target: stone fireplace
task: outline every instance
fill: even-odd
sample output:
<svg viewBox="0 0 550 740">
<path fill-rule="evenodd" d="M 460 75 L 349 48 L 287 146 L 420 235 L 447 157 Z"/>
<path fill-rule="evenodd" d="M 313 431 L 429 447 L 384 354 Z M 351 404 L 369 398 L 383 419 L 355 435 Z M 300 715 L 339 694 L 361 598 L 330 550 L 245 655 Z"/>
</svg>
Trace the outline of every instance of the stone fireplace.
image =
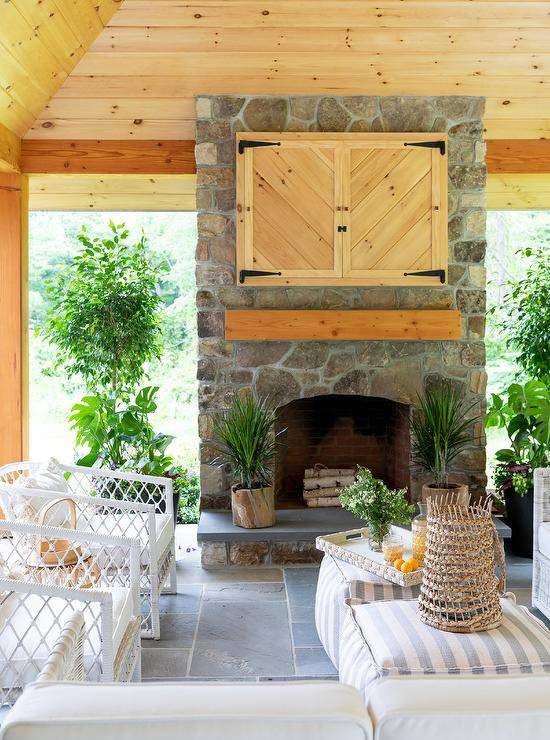
<svg viewBox="0 0 550 740">
<path fill-rule="evenodd" d="M 410 458 L 410 406 L 383 398 L 362 396 L 330 394 L 295 400 L 279 409 L 276 427 L 277 432 L 285 432 L 281 436 L 282 442 L 276 456 L 274 471 L 274 487 L 277 508 L 305 506 L 302 495 L 304 470 L 320 463 L 329 468 L 353 468 L 358 465 L 368 467 L 376 477 L 383 479 L 389 485 L 396 488 L 409 487 L 411 481 Z"/>
<path fill-rule="evenodd" d="M 471 97 L 347 97 L 317 96 L 297 97 L 211 96 L 198 98 L 196 141 L 198 226 L 197 265 L 199 428 L 201 443 L 201 507 L 205 513 L 227 511 L 230 506 L 229 484 L 224 471 L 210 464 L 214 455 L 207 444 L 211 437 L 212 417 L 216 410 L 228 406 L 234 394 L 253 391 L 269 398 L 278 409 L 280 425 L 288 427 L 291 443 L 277 461 L 275 473 L 278 507 L 293 507 L 280 518 L 304 517 L 300 500 L 301 468 L 314 462 L 338 466 L 353 462 L 368 465 L 392 486 L 410 485 L 411 497 L 417 500 L 423 480 L 409 466 L 409 420 L 419 392 L 430 385 L 449 381 L 476 403 L 475 411 L 484 413 L 486 379 L 484 338 L 485 326 L 485 152 L 482 136 L 483 99 Z M 244 287 L 235 285 L 235 131 L 391 131 L 446 132 L 449 137 L 449 285 L 439 287 Z M 424 341 L 228 342 L 224 337 L 224 311 L 228 308 L 342 309 L 457 308 L 462 312 L 462 338 L 457 341 Z M 205 564 L 284 562 L 317 558 L 311 541 L 289 542 L 275 552 L 268 541 L 252 550 L 211 534 L 203 551 Z M 473 431 L 471 444 L 455 463 L 454 480 L 468 483 L 475 494 L 485 490 L 485 440 L 481 423 Z M 259 540 L 260 532 L 246 535 Z"/>
</svg>

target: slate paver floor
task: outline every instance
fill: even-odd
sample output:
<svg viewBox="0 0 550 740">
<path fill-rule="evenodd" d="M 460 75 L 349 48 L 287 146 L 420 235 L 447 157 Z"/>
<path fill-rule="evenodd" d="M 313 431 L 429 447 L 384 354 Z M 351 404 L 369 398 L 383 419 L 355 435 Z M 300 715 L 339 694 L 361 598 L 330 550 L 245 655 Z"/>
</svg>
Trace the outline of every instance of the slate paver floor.
<svg viewBox="0 0 550 740">
<path fill-rule="evenodd" d="M 185 537 L 178 531 L 178 594 L 161 596 L 161 641 L 143 640 L 142 671 L 144 680 L 184 679 L 189 680 L 298 680 L 304 678 L 337 679 L 336 671 L 320 644 L 314 625 L 314 605 L 318 568 L 314 567 L 201 569 L 199 549 L 189 551 L 189 529 Z M 515 592 L 519 604 L 530 606 L 532 561 L 507 556 L 508 589 Z"/>
</svg>

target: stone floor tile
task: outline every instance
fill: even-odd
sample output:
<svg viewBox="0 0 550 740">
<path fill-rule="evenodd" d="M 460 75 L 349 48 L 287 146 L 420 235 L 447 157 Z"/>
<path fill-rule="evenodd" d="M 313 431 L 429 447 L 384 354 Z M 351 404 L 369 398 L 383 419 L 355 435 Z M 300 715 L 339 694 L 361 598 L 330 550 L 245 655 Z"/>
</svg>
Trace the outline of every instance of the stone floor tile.
<svg viewBox="0 0 550 740">
<path fill-rule="evenodd" d="M 174 648 L 180 649 L 192 647 L 197 623 L 197 614 L 160 614 L 160 629 L 161 639 L 157 641 L 153 640 L 142 641 L 142 645 L 147 648 L 155 649 Z"/>
<path fill-rule="evenodd" d="M 299 583 L 310 583 L 317 584 L 319 572 L 319 568 L 317 566 L 309 567 L 285 567 L 284 572 L 285 582 L 294 584 Z"/>
<path fill-rule="evenodd" d="M 272 602 L 263 600 L 252 603 L 234 602 L 203 601 L 190 672 L 190 676 L 231 676 L 290 675 L 294 674 L 287 606 L 285 602 Z"/>
<path fill-rule="evenodd" d="M 244 583 L 230 584 L 208 585 L 205 586 L 204 597 L 204 601 L 214 601 L 233 602 L 237 601 L 251 603 L 258 601 L 286 601 L 286 592 L 284 583 Z"/>
<path fill-rule="evenodd" d="M 190 651 L 189 649 L 170 649 L 146 648 L 142 650 L 142 678 L 155 678 L 174 679 L 186 677 L 187 672 L 187 668 Z"/>
<path fill-rule="evenodd" d="M 290 609 L 291 619 L 293 623 L 306 623 L 315 624 L 315 610 L 314 606 L 296 606 L 290 605 Z"/>
<path fill-rule="evenodd" d="M 323 648 L 295 648 L 296 664 L 296 674 L 300 676 L 323 675 L 336 675 L 337 671 L 326 654 Z"/>
<path fill-rule="evenodd" d="M 301 623 L 292 623 L 291 627 L 293 639 L 293 643 L 296 648 L 321 646 L 321 644 L 314 624 L 308 623 Z"/>
<path fill-rule="evenodd" d="M 260 676 L 258 680 L 261 682 L 277 682 L 300 681 L 338 681 L 338 674 L 333 675 L 312 675 L 296 676 L 274 677 L 266 677 Z"/>
<path fill-rule="evenodd" d="M 159 605 L 161 614 L 166 613 L 193 613 L 199 610 L 202 593 L 202 585 L 186 585 L 180 587 L 177 594 L 161 595 Z"/>
<path fill-rule="evenodd" d="M 316 583 L 297 583 L 287 582 L 287 591 L 289 602 L 291 609 L 295 607 L 312 607 L 315 603 Z"/>
<path fill-rule="evenodd" d="M 275 567 L 229 567 L 213 569 L 203 569 L 199 566 L 192 565 L 178 565 L 177 570 L 178 592 L 182 590 L 184 584 L 207 584 L 224 583 L 261 582 L 283 582 L 283 572 L 281 568 Z"/>
</svg>

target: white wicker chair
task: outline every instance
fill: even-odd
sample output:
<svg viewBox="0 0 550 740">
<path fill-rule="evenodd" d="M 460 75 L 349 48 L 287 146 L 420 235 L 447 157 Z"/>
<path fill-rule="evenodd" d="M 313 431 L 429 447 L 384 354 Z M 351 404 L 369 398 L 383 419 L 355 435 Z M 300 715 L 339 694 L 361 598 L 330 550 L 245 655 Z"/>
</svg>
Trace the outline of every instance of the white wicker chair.
<svg viewBox="0 0 550 740">
<path fill-rule="evenodd" d="M 534 496 L 533 571 L 532 604 L 550 619 L 550 468 L 541 468 L 534 471 Z"/>
<path fill-rule="evenodd" d="M 78 512 L 77 529 L 140 539 L 142 545 L 140 586 L 142 601 L 142 637 L 160 639 L 159 596 L 167 579 L 170 585 L 164 589 L 166 593 L 175 593 L 177 589 L 175 559 L 173 496 L 173 484 L 170 478 L 148 476 L 125 472 L 58 464 L 67 476 L 68 495 L 76 501 Z M 17 462 L 0 467 L 0 496 L 8 518 L 14 518 L 10 513 L 9 496 L 15 491 L 12 487 L 20 476 L 35 475 L 43 463 L 31 462 Z M 59 498 L 61 493 L 50 491 L 40 491 L 16 486 L 18 495 L 22 494 L 31 497 Z"/>
<path fill-rule="evenodd" d="M 2 531 L 11 535 L 0 540 L 3 574 L 0 580 L 0 705 L 13 703 L 23 687 L 47 667 L 47 660 L 68 618 L 77 610 L 81 611 L 85 621 L 83 672 L 87 681 L 140 680 L 139 562 L 141 546 L 138 541 L 127 538 L 6 520 L 2 524 Z"/>
<path fill-rule="evenodd" d="M 84 643 L 86 635 L 85 620 L 81 611 L 75 611 L 69 617 L 53 646 L 51 652 L 37 678 L 37 682 L 60 681 L 81 681 L 85 680 L 84 655 Z"/>
</svg>

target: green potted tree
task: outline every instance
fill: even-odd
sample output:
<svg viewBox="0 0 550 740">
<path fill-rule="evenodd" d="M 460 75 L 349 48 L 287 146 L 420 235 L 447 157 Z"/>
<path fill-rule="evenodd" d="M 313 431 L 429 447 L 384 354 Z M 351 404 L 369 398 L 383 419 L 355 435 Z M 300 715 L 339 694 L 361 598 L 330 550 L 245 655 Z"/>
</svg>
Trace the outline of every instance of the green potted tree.
<svg viewBox="0 0 550 740">
<path fill-rule="evenodd" d="M 414 507 L 407 502 L 407 489 L 394 490 L 389 488 L 382 480 L 374 478 L 371 471 L 359 466 L 355 483 L 343 489 L 339 497 L 342 506 L 359 518 L 363 519 L 368 524 L 370 544 L 373 550 L 381 551 L 383 538 L 389 534 L 391 525 L 406 524 L 410 523 Z"/>
<path fill-rule="evenodd" d="M 506 429 L 510 443 L 510 447 L 497 450 L 495 456 L 498 463 L 494 472 L 495 486 L 505 500 L 507 520 L 512 530 L 511 546 L 514 554 L 523 557 L 533 557 L 533 472 L 535 468 L 547 466 L 550 462 L 550 391 L 547 383 L 536 380 L 530 380 L 523 384 L 513 382 L 508 388 L 504 397 L 493 393 L 486 419 L 486 426 Z"/>
<path fill-rule="evenodd" d="M 231 503 L 234 524 L 244 528 L 261 528 L 274 526 L 275 522 L 274 492 L 271 483 L 272 464 L 276 453 L 278 443 L 277 438 L 282 432 L 274 433 L 274 424 L 277 412 L 268 405 L 267 400 L 248 395 L 243 398 L 236 395 L 230 408 L 216 417 L 213 423 L 213 435 L 216 441 L 210 445 L 218 455 L 214 462 L 219 465 L 229 465 L 234 482 L 231 491 Z"/>
<path fill-rule="evenodd" d="M 465 485 L 451 482 L 449 470 L 452 462 L 472 441 L 471 426 L 481 418 L 477 415 L 473 417 L 468 416 L 476 404 L 467 404 L 459 391 L 449 384 L 444 384 L 428 388 L 419 399 L 419 408 L 414 412 L 411 424 L 412 438 L 412 459 L 413 465 L 431 475 L 433 479 L 430 483 L 424 484 L 422 490 L 422 499 L 424 503 L 429 498 L 454 493 L 458 502 L 467 502 L 469 488 Z"/>
</svg>

